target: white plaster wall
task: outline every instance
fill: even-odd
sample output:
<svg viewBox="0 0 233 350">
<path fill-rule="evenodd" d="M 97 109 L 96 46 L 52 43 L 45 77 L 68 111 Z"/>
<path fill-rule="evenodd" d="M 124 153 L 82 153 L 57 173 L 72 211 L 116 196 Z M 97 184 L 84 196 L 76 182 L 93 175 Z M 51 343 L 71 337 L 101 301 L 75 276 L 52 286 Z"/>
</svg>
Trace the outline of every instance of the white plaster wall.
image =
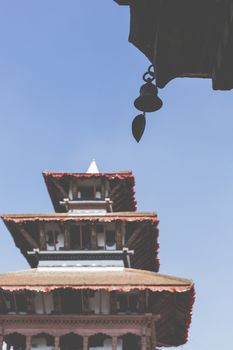
<svg viewBox="0 0 233 350">
<path fill-rule="evenodd" d="M 43 314 L 43 306 L 42 297 L 42 293 L 37 293 L 35 296 L 35 312 L 38 314 Z"/>
<path fill-rule="evenodd" d="M 47 232 L 52 231 L 54 232 L 58 232 L 57 240 L 58 242 L 56 245 L 56 250 L 59 250 L 59 248 L 64 248 L 64 235 L 60 230 L 60 228 L 58 224 L 56 223 L 47 223 L 45 227 L 46 236 L 46 240 L 48 239 Z M 47 244 L 47 250 L 52 251 L 54 250 L 54 246 L 52 245 Z"/>
<path fill-rule="evenodd" d="M 114 223 L 107 223 L 106 227 L 106 231 L 114 231 L 115 233 L 115 239 L 116 237 L 116 224 Z M 116 242 L 114 245 L 110 246 L 106 245 L 106 250 L 112 251 L 110 250 L 116 250 Z"/>
<path fill-rule="evenodd" d="M 72 180 L 70 183 L 68 197 L 70 200 L 73 200 L 73 185 Z"/>
<path fill-rule="evenodd" d="M 95 314 L 101 314 L 99 313 L 105 314 L 109 314 L 110 312 L 110 296 L 108 292 L 100 291 L 96 291 L 94 295 L 94 297 L 90 298 L 91 310 L 94 311 Z M 101 306 L 101 310 L 100 308 Z"/>
<path fill-rule="evenodd" d="M 118 339 L 117 342 L 117 350 L 122 350 L 123 348 L 123 340 L 122 339 Z"/>
<path fill-rule="evenodd" d="M 125 241 L 126 229 L 126 224 L 127 223 L 123 222 L 121 228 L 122 226 L 122 241 L 123 247 L 125 245 Z"/>
<path fill-rule="evenodd" d="M 64 248 L 64 237 L 63 233 L 60 232 L 58 235 L 58 243 L 56 245 L 56 249 L 59 250 L 59 248 Z"/>
<path fill-rule="evenodd" d="M 51 346 L 47 346 L 46 338 L 40 337 L 32 337 L 32 341 L 31 348 L 33 349 L 48 350 L 52 350 L 54 349 L 53 345 L 51 348 Z"/>
<path fill-rule="evenodd" d="M 104 232 L 98 232 L 97 235 L 97 246 L 100 247 L 104 247 L 105 245 L 105 236 Z"/>
<path fill-rule="evenodd" d="M 110 246 L 106 245 L 106 249 L 107 251 L 111 251 L 116 250 L 116 242 L 115 244 Z"/>
<path fill-rule="evenodd" d="M 108 338 L 104 341 L 104 346 L 102 347 L 90 347 L 89 350 L 112 350 L 112 339 Z M 123 344 L 122 339 L 118 339 L 117 344 L 117 350 L 122 350 L 123 346 Z M 131 350 L 130 348 L 129 350 Z"/>
<path fill-rule="evenodd" d="M 35 312 L 38 314 L 42 314 L 44 313 L 43 308 L 43 297 L 44 299 L 45 310 L 46 314 L 50 314 L 54 309 L 54 305 L 52 293 L 47 293 L 45 294 L 41 293 L 37 293 L 35 297 Z"/>
<path fill-rule="evenodd" d="M 99 309 L 100 301 L 100 293 L 98 290 L 91 299 L 90 297 L 90 302 L 91 310 L 94 311 L 95 314 L 99 314 L 100 312 L 100 307 Z"/>
<path fill-rule="evenodd" d="M 54 306 L 53 297 L 52 293 L 46 293 L 45 295 L 44 293 L 44 298 L 46 313 L 49 314 L 53 311 L 54 311 Z"/>
</svg>

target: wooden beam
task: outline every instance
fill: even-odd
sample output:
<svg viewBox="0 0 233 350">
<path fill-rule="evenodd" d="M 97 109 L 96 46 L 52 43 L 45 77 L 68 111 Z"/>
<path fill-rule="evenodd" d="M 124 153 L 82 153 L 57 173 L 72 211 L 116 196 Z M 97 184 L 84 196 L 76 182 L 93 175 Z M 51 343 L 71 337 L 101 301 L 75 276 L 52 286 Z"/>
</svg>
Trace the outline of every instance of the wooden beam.
<svg viewBox="0 0 233 350">
<path fill-rule="evenodd" d="M 134 268 L 156 269 L 155 268 L 156 264 L 155 266 L 156 249 L 154 249 L 153 239 L 152 239 L 151 235 L 151 231 L 149 226 L 148 223 L 144 223 L 144 225 L 142 226 L 140 231 L 144 229 L 146 227 L 145 231 L 142 237 L 142 235 L 136 234 L 139 228 L 134 231 L 133 235 L 135 234 L 135 240 L 133 236 L 129 237 L 131 238 L 132 237 L 132 242 L 131 240 L 130 248 L 134 250 L 134 254 L 131 259 L 133 269 Z M 126 241 L 126 246 L 128 246 L 127 242 Z"/>
<path fill-rule="evenodd" d="M 111 200 L 113 201 L 113 203 L 114 208 L 124 207 L 128 207 L 129 200 L 123 196 L 119 197 L 116 201 L 115 199 Z"/>
<path fill-rule="evenodd" d="M 91 248 L 92 250 L 96 250 L 97 248 L 97 238 L 95 224 L 93 223 L 91 223 Z"/>
<path fill-rule="evenodd" d="M 2 313 L 1 311 L 6 312 L 7 309 L 6 302 L 4 295 L 3 290 L 1 290 L 0 293 L 0 313 Z"/>
<path fill-rule="evenodd" d="M 54 310 L 56 314 L 61 314 L 62 310 L 61 299 L 60 290 L 58 289 L 56 290 L 54 290 L 52 294 L 53 294 L 54 306 Z"/>
<path fill-rule="evenodd" d="M 38 244 L 31 236 L 21 225 L 17 225 L 17 227 L 19 231 L 26 240 L 31 246 L 31 248 L 39 248 L 38 245 Z"/>
<path fill-rule="evenodd" d="M 115 194 L 110 196 L 111 200 L 115 203 L 118 203 L 118 201 L 122 200 L 123 194 L 122 196 L 122 191 L 120 191 L 116 193 Z"/>
<path fill-rule="evenodd" d="M 82 305 L 82 310 L 83 314 L 89 314 L 91 310 L 90 309 L 90 300 L 89 291 L 87 290 L 83 290 L 81 291 Z"/>
<path fill-rule="evenodd" d="M 40 248 L 42 250 L 46 250 L 46 241 L 45 230 L 45 226 L 44 222 L 40 221 L 38 224 L 39 228 L 39 232 Z"/>
<path fill-rule="evenodd" d="M 60 193 L 63 199 L 67 198 L 68 196 L 68 195 L 61 185 L 57 182 L 58 181 L 52 178 L 51 179 L 51 180 L 54 185 Z"/>
<path fill-rule="evenodd" d="M 130 247 L 130 246 L 136 239 L 143 229 L 145 229 L 145 228 L 147 225 L 147 223 L 144 223 L 140 225 L 139 226 L 133 233 L 126 243 L 126 246 L 129 247 Z"/>
<path fill-rule="evenodd" d="M 110 192 L 109 196 L 111 197 L 115 196 L 114 195 L 118 190 L 119 189 L 121 188 L 121 183 L 119 183 L 113 187 L 110 191 Z"/>
<path fill-rule="evenodd" d="M 27 309 L 27 313 L 32 314 L 36 313 L 35 312 L 35 303 L 34 305 L 35 297 L 35 293 L 31 291 L 27 291 L 26 294 L 26 299 Z"/>
<path fill-rule="evenodd" d="M 122 191 L 117 197 L 113 197 L 112 199 L 114 207 L 116 207 L 116 208 L 120 206 L 125 207 L 132 207 L 133 203 L 133 199 L 132 195 L 129 191 L 125 192 Z"/>
<path fill-rule="evenodd" d="M 122 222 L 116 222 L 116 249 L 118 250 L 122 250 L 122 232 L 123 234 L 122 229 Z"/>
<path fill-rule="evenodd" d="M 69 230 L 70 224 L 68 222 L 64 222 L 62 226 L 63 230 L 62 230 L 64 233 L 64 246 L 65 250 L 70 250 L 70 234 Z"/>
<path fill-rule="evenodd" d="M 55 336 L 54 341 L 54 346 L 55 350 L 59 350 L 60 348 L 60 337 L 59 336 Z"/>
<path fill-rule="evenodd" d="M 111 314 L 117 314 L 117 302 L 116 291 L 111 291 L 110 294 L 110 308 Z"/>
</svg>

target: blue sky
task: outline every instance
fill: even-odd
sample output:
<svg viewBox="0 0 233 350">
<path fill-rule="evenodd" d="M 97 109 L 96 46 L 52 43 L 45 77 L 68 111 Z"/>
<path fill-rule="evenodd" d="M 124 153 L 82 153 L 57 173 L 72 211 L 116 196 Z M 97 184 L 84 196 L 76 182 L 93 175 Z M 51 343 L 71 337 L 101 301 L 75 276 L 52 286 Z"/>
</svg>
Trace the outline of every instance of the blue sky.
<svg viewBox="0 0 233 350">
<path fill-rule="evenodd" d="M 136 192 L 139 211 L 157 211 L 160 218 L 160 244 L 161 272 L 194 279 L 197 293 L 189 343 L 182 348 L 189 350 L 217 349 L 232 342 L 232 299 L 233 291 L 232 272 L 233 222 L 232 218 L 233 204 L 233 143 L 232 92 L 212 92 L 211 80 L 191 79 L 176 79 L 159 93 L 165 105 L 159 112 L 148 115 L 147 127 L 141 142 L 137 144 L 131 135 L 131 121 L 137 113 L 133 106 L 133 101 L 138 95 L 142 75 L 149 63 L 145 57 L 127 41 L 129 26 L 129 12 L 127 8 L 118 6 L 112 1 L 70 0 L 30 1 L 2 0 L 0 4 L 0 139 L 1 161 L 0 184 L 0 213 L 40 213 L 53 211 L 41 174 L 42 170 L 85 171 L 91 159 L 95 158 L 101 171 L 132 169 L 136 178 Z M 28 268 L 16 247 L 5 227 L 1 223 L 0 268 L 2 272 Z"/>
</svg>

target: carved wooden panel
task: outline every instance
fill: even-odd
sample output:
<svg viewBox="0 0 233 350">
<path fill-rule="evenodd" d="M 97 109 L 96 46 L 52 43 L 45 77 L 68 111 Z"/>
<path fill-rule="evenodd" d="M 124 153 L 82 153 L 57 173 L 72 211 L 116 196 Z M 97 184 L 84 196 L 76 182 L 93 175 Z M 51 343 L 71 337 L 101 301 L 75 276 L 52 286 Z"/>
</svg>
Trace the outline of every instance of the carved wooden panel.
<svg viewBox="0 0 233 350">
<path fill-rule="evenodd" d="M 32 292 L 27 292 L 26 297 L 27 309 L 27 313 L 32 314 L 35 312 L 35 306 L 34 302 L 35 298 L 35 294 Z"/>
<path fill-rule="evenodd" d="M 90 313 L 90 306 L 89 291 L 87 290 L 83 290 L 82 293 L 82 309 L 83 313 L 88 313 L 86 314 Z"/>
<path fill-rule="evenodd" d="M 121 222 L 117 222 L 116 225 L 116 249 L 118 250 L 122 250 L 122 237 Z"/>
<path fill-rule="evenodd" d="M 114 291 L 110 293 L 110 310 L 111 314 L 116 314 L 117 312 L 117 301 L 116 292 Z"/>
<path fill-rule="evenodd" d="M 145 313 L 146 311 L 146 291 L 141 291 L 139 294 L 139 312 L 141 313 Z"/>
<path fill-rule="evenodd" d="M 0 314 L 4 314 L 6 311 L 6 307 L 4 298 L 3 293 L 4 292 L 0 291 Z"/>
<path fill-rule="evenodd" d="M 53 290 L 54 306 L 54 311 L 56 314 L 60 314 L 62 310 L 61 309 L 61 296 L 59 290 L 55 290 L 54 292 Z"/>
<path fill-rule="evenodd" d="M 46 250 L 46 242 L 45 231 L 45 227 L 44 222 L 39 222 L 39 232 L 40 248 L 42 250 Z"/>
<path fill-rule="evenodd" d="M 96 234 L 95 226 L 93 223 L 91 226 L 91 248 L 92 250 L 96 250 L 97 249 L 97 245 Z"/>
</svg>

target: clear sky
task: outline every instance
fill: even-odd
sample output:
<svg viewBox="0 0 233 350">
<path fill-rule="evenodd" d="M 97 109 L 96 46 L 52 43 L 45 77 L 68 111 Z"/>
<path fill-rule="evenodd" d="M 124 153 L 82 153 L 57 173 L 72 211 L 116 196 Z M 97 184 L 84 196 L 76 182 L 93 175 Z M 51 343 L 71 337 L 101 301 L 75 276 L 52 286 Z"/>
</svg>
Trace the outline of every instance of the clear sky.
<svg viewBox="0 0 233 350">
<path fill-rule="evenodd" d="M 111 0 L 42 0 L 0 0 L 0 144 L 1 156 L 0 189 L 0 213 L 42 213 L 54 211 L 41 175 L 42 170 L 85 171 L 91 159 L 95 158 L 101 171 L 132 169 L 136 178 L 136 192 L 139 211 L 157 211 L 160 218 L 160 246 L 161 272 L 194 279 L 196 287 L 196 299 L 189 343 L 182 348 L 189 350 L 216 350 L 232 343 L 233 279 L 232 273 L 233 227 L 233 143 L 232 92 L 212 92 L 211 80 L 191 79 L 176 79 L 159 93 L 165 104 L 159 112 L 148 115 L 147 128 L 140 144 L 136 143 L 131 135 L 131 122 L 137 112 L 132 105 L 142 83 L 141 77 L 149 64 L 148 60 L 134 47 L 127 40 L 129 28 L 129 12 L 127 7 L 120 7 Z M 0 270 L 4 272 L 27 268 L 27 264 L 16 248 L 6 228 L 1 223 Z"/>
</svg>

